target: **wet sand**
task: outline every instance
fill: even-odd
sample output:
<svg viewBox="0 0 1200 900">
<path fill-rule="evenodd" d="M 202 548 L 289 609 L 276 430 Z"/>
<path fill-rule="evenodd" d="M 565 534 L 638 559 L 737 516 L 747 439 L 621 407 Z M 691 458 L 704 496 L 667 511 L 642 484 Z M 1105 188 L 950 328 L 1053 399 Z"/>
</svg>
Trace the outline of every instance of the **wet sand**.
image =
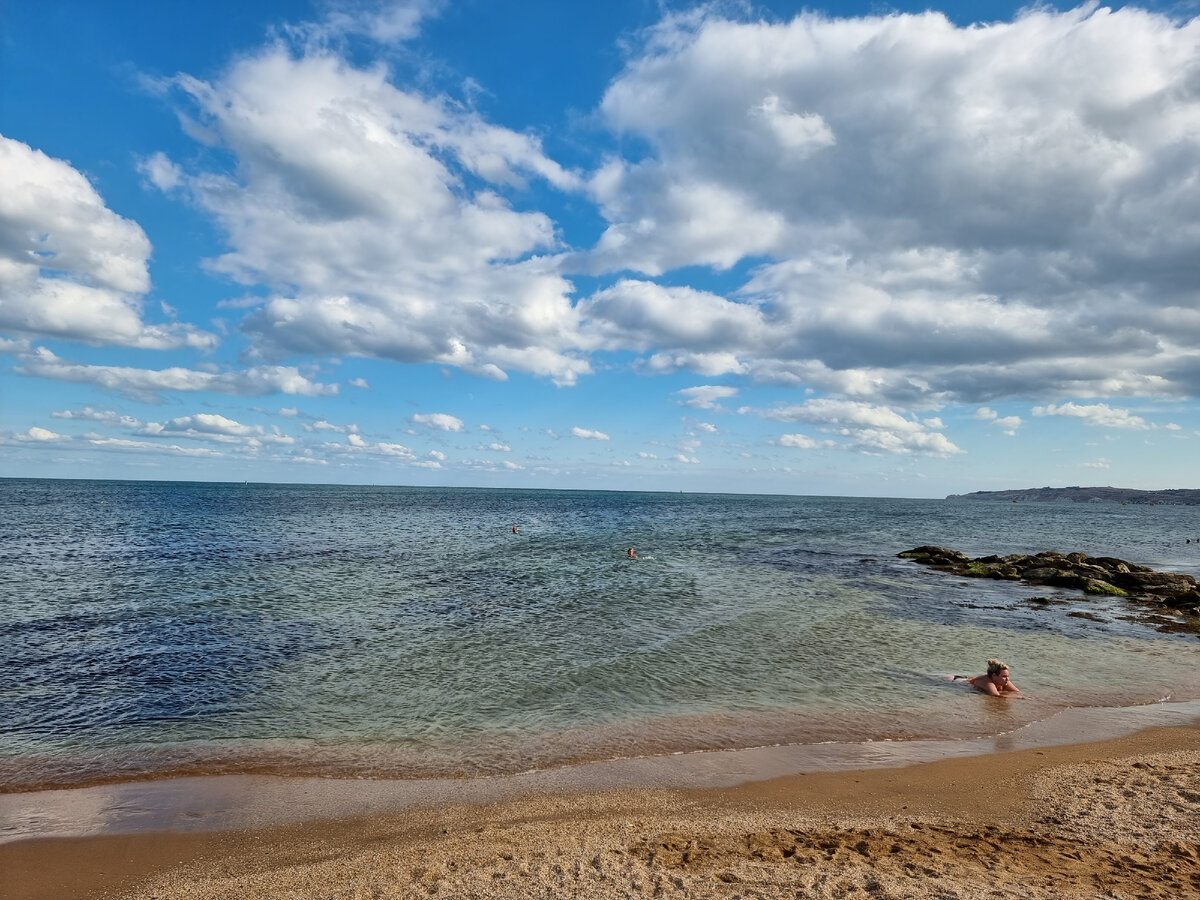
<svg viewBox="0 0 1200 900">
<path fill-rule="evenodd" d="M 1200 722 L 1105 741 L 957 758 L 901 768 L 799 774 L 727 788 L 545 792 L 483 804 L 421 806 L 397 812 L 236 831 L 181 833 L 159 831 L 90 837 L 26 840 L 0 845 L 0 894 L 5 900 L 275 898 L 611 898 L 621 897 L 758 898 L 1174 898 L 1200 895 Z"/>
</svg>

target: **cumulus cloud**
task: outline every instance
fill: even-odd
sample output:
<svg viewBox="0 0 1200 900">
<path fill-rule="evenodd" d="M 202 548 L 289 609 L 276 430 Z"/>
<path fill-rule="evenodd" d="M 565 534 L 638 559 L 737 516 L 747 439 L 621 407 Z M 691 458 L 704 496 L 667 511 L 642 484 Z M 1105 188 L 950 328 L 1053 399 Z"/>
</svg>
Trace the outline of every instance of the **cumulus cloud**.
<svg viewBox="0 0 1200 900">
<path fill-rule="evenodd" d="M 629 279 L 581 304 L 588 315 L 609 320 L 598 333 L 636 348 L 658 342 L 646 365 L 657 371 L 722 359 L 712 370 L 909 407 L 1029 396 L 1188 395 L 1200 384 L 1195 260 L 1200 257 L 1200 95 L 1195 90 L 1200 54 L 1200 20 L 1183 22 L 1132 7 L 1114 10 L 1091 4 L 1064 13 L 1035 5 L 1009 21 L 959 28 L 938 12 L 842 19 L 807 13 L 783 23 L 733 21 L 717 5 L 663 19 L 607 90 L 599 112 L 611 129 L 649 149 L 636 159 L 612 158 L 588 183 L 609 224 L 587 259 L 594 271 L 637 271 L 651 277 L 690 265 L 725 269 L 752 259 L 758 267 L 731 297 L 698 296 Z M 671 313 L 694 307 L 697 329 Z"/>
<path fill-rule="evenodd" d="M 23 143 L 0 135 L 0 329 L 23 335 L 149 349 L 216 346 L 215 336 L 176 322 L 151 323 L 144 320 L 143 297 L 152 287 L 147 264 L 152 248 L 141 226 L 112 212 L 88 180 L 66 161 L 55 159 Z"/>
<path fill-rule="evenodd" d="M 1066 402 L 1058 405 L 1052 404 L 1034 407 L 1031 412 L 1035 416 L 1061 416 L 1081 419 L 1088 425 L 1110 428 L 1143 430 L 1154 427 L 1140 416 L 1133 415 L 1128 409 L 1114 408 L 1105 403 L 1083 405 L 1072 402 Z"/>
<path fill-rule="evenodd" d="M 253 448 L 266 444 L 275 445 L 291 445 L 296 443 L 296 438 L 283 433 L 276 427 L 244 424 L 219 414 L 201 413 L 176 418 L 164 423 L 147 423 L 140 429 L 143 434 L 182 437 L 211 442 L 237 444 Z"/>
<path fill-rule="evenodd" d="M 490 124 L 474 112 L 446 99 L 396 87 L 384 66 L 358 68 L 337 52 L 278 44 L 238 59 L 212 83 L 183 75 L 172 82 L 205 135 L 237 159 L 234 172 L 190 171 L 184 183 L 197 205 L 213 217 L 226 236 L 230 250 L 210 262 L 213 270 L 242 283 L 267 285 L 273 295 L 244 319 L 240 327 L 268 359 L 300 353 L 370 356 L 406 363 L 438 362 L 494 379 L 504 379 L 509 367 L 569 384 L 591 369 L 583 354 L 568 283 L 544 255 L 562 249 L 552 220 L 541 211 L 516 209 L 508 197 L 522 194 L 531 178 L 563 190 L 575 190 L 581 181 L 545 155 L 536 137 Z M 174 171 L 156 157 L 156 171 Z"/>
<path fill-rule="evenodd" d="M 163 152 L 157 152 L 139 161 L 138 170 L 150 185 L 165 193 L 169 193 L 183 184 L 185 180 L 182 168 L 173 162 Z"/>
<path fill-rule="evenodd" d="M 252 451 L 266 446 L 285 447 L 297 444 L 297 438 L 282 432 L 278 427 L 243 423 L 220 414 L 200 413 L 177 417 L 165 422 L 144 422 L 132 416 L 119 414 L 114 411 L 85 407 L 79 410 L 63 410 L 50 413 L 55 418 L 74 421 L 89 421 L 134 432 L 140 437 L 159 439 L 173 438 L 216 443 Z M 145 449 L 155 445 L 148 441 L 127 441 L 128 446 L 138 449 Z M 101 437 L 92 433 L 88 438 L 93 445 Z M 119 442 L 104 444 L 111 448 L 127 445 Z M 162 445 L 165 450 L 178 449 L 177 445 Z"/>
<path fill-rule="evenodd" d="M 844 442 L 836 442 L 838 446 L 866 453 L 912 454 L 945 457 L 965 452 L 941 433 L 929 430 L 923 422 L 905 417 L 891 409 L 859 402 L 823 398 L 809 400 L 802 404 L 760 410 L 744 407 L 739 412 L 757 414 L 780 422 L 807 422 L 820 426 L 823 431 L 846 438 Z M 802 436 L 792 436 L 799 444 L 803 444 Z"/>
<path fill-rule="evenodd" d="M 464 422 L 455 416 L 443 413 L 418 413 L 410 417 L 410 421 L 416 424 L 450 432 L 461 432 L 464 428 Z"/>
<path fill-rule="evenodd" d="M 69 363 L 45 348 L 38 348 L 21 359 L 15 370 L 21 374 L 69 382 L 91 384 L 153 400 L 162 391 L 193 392 L 208 392 L 242 395 L 262 395 L 276 393 L 297 394 L 309 396 L 332 396 L 337 394 L 338 387 L 313 381 L 294 367 L 280 366 L 257 366 L 248 369 L 216 373 L 178 367 L 156 370 L 127 367 Z"/>
<path fill-rule="evenodd" d="M 407 461 L 416 460 L 416 454 L 408 447 L 398 443 L 382 441 L 374 442 L 369 441 L 357 433 L 349 433 L 345 445 L 333 445 L 331 449 L 336 453 L 348 450 L 352 455 L 359 456 L 368 455 L 383 458 L 401 459 Z"/>
<path fill-rule="evenodd" d="M 56 442 L 66 440 L 65 436 L 44 428 L 37 426 L 33 426 L 24 434 L 14 435 L 18 441 L 49 442 Z"/>
<path fill-rule="evenodd" d="M 730 345 L 753 346 L 764 340 L 765 322 L 757 307 L 750 303 L 732 302 L 715 294 L 686 287 L 665 287 L 648 281 L 623 279 L 612 287 L 597 292 L 578 306 L 585 327 L 600 346 L 612 349 L 661 349 L 654 357 L 656 368 L 667 369 L 669 359 L 692 364 L 707 357 L 721 360 L 720 365 L 708 367 L 730 370 L 742 367 L 733 355 L 724 352 Z"/>
<path fill-rule="evenodd" d="M 611 436 L 601 431 L 576 427 L 571 428 L 572 435 L 577 438 L 589 440 L 608 441 Z"/>
<path fill-rule="evenodd" d="M 1012 436 L 1022 424 L 1022 419 L 1017 415 L 1000 417 L 998 413 L 987 406 L 975 410 L 974 418 L 989 422 L 994 425 L 1003 429 L 1006 434 Z M 940 420 L 936 427 L 941 427 Z"/>
</svg>

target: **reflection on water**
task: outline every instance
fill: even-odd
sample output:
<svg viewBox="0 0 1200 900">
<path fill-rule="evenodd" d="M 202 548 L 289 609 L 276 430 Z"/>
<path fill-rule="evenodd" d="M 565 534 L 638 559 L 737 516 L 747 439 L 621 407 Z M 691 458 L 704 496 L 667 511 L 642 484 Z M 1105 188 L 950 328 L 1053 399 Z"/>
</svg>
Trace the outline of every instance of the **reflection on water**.
<svg viewBox="0 0 1200 900">
<path fill-rule="evenodd" d="M 0 687 L 0 789 L 188 771 L 431 776 L 520 772 L 574 761 L 791 743 L 974 737 L 1006 733 L 1070 707 L 1127 705 L 1200 697 L 1200 643 L 1194 636 L 1164 635 L 1135 620 L 1122 600 L 946 576 L 894 557 L 897 552 L 928 542 L 977 554 L 1081 549 L 1174 570 L 1196 571 L 1195 551 L 1174 538 L 1191 527 L 1186 508 L 623 493 L 0 480 L 0 670 L 11 674 Z M 977 674 L 988 657 L 1003 656 L 1031 700 L 999 705 L 945 680 L 947 673 Z M 1066 602 L 1045 607 L 1026 601 L 1049 591 Z M 646 558 L 624 559 L 631 544 Z"/>
</svg>

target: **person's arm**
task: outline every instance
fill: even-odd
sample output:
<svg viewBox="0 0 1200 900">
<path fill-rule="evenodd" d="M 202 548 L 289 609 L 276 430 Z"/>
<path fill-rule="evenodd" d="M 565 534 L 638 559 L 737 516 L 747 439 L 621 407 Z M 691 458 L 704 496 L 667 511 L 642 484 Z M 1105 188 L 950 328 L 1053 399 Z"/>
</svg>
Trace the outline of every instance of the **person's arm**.
<svg viewBox="0 0 1200 900">
<path fill-rule="evenodd" d="M 999 696 L 999 692 L 994 683 L 987 676 L 979 676 L 971 681 L 972 687 L 975 689 L 991 696 Z"/>
</svg>

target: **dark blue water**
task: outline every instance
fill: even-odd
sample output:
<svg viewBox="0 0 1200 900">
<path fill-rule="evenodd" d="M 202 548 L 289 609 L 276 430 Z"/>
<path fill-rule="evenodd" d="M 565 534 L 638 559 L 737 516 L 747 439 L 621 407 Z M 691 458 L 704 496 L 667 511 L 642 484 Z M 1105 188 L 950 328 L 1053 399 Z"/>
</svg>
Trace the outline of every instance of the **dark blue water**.
<svg viewBox="0 0 1200 900">
<path fill-rule="evenodd" d="M 761 496 L 8 479 L 0 484 L 0 785 L 7 789 L 179 771 L 261 771 L 409 776 L 515 771 L 573 760 L 788 742 L 970 736 L 1011 730 L 1070 706 L 1117 706 L 1200 697 L 1200 639 L 1162 633 L 1124 601 L 946 576 L 895 558 L 899 551 L 930 542 L 976 555 L 1058 549 L 1116 556 L 1163 569 L 1200 572 L 1200 547 L 1183 541 L 1199 531 L 1195 508 Z M 998 706 L 946 682 L 947 673 L 976 674 L 993 655 L 1005 658 L 1030 701 Z M 1024 601 L 1049 592 L 1068 602 L 1045 608 Z"/>
</svg>

